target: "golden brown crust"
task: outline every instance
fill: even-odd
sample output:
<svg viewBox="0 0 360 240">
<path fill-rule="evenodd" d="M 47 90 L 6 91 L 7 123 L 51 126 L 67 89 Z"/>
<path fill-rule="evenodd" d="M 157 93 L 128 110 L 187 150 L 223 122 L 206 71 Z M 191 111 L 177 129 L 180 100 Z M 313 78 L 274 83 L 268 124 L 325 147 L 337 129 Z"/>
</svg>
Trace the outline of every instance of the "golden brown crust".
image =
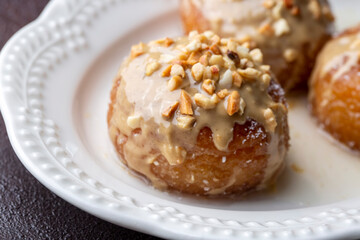
<svg viewBox="0 0 360 240">
<path fill-rule="evenodd" d="M 110 93 L 110 101 L 107 116 L 107 122 L 109 126 L 113 113 L 113 109 L 116 101 L 116 98 L 117 90 L 120 84 L 120 78 L 116 78 L 113 82 L 113 86 Z"/>
<path fill-rule="evenodd" d="M 268 156 L 267 153 L 267 147 L 269 140 L 269 136 L 265 133 L 264 128 L 251 119 L 243 125 L 236 125 L 234 129 L 234 138 L 229 147 L 230 152 L 223 152 L 216 149 L 212 139 L 212 131 L 208 128 L 203 128 L 199 133 L 196 146 L 188 152 L 189 157 L 180 165 L 171 166 L 165 158 L 161 156 L 157 159 L 158 165 L 151 164 L 152 170 L 156 175 L 167 183 L 169 187 L 179 191 L 194 194 L 207 194 L 207 188 L 214 189 L 222 188 L 229 182 L 234 181 L 230 188 L 226 189 L 223 194 L 244 192 L 255 188 L 260 184 L 264 177 L 264 169 L 266 168 Z M 236 179 L 232 179 L 234 170 L 241 171 L 242 174 L 237 174 Z M 255 139 L 251 137 L 257 135 Z"/>
<path fill-rule="evenodd" d="M 360 96 L 359 92 L 360 86 L 360 63 L 359 58 L 339 76 L 339 68 L 346 66 L 350 62 L 349 56 L 345 54 L 346 51 L 358 55 L 360 49 L 350 49 L 353 47 L 344 47 L 344 51 L 333 57 L 341 59 L 340 66 L 332 65 L 330 68 L 319 59 L 312 78 L 310 88 L 310 100 L 312 108 L 312 112 L 316 117 L 321 126 L 335 138 L 352 149 L 360 151 Z M 360 31 L 360 26 L 351 28 L 340 34 L 330 41 L 321 54 L 325 56 L 329 48 L 336 47 L 336 42 L 345 37 L 355 37 Z M 331 59 L 327 59 L 329 62 Z"/>
<path fill-rule="evenodd" d="M 312 86 L 313 96 L 315 96 L 311 99 L 312 111 L 326 131 L 327 131 L 334 137 L 352 149 L 360 151 L 360 96 L 359 92 L 360 82 L 360 62 L 358 65 L 339 78 L 333 83 L 331 83 L 335 71 L 334 69 L 323 76 L 324 77 L 315 76 L 317 79 Z M 324 99 L 327 99 L 327 104 L 323 104 Z"/>
</svg>

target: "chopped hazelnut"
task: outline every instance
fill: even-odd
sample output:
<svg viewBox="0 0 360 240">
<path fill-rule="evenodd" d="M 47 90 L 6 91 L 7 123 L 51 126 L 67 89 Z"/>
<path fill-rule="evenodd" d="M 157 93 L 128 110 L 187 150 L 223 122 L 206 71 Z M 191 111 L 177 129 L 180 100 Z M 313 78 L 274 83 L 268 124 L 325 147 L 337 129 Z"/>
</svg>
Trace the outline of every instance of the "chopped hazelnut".
<svg viewBox="0 0 360 240">
<path fill-rule="evenodd" d="M 235 114 L 235 113 L 239 111 L 240 107 L 240 96 L 238 92 L 236 91 L 232 91 L 227 100 L 227 112 L 229 116 L 231 116 Z"/>
<path fill-rule="evenodd" d="M 131 57 L 132 59 L 137 57 L 145 53 L 146 51 L 147 45 L 141 42 L 139 44 L 132 46 L 131 51 Z"/>
<path fill-rule="evenodd" d="M 183 66 L 182 66 L 178 64 L 174 64 L 171 69 L 171 76 L 181 76 L 183 79 L 185 76 L 185 72 Z"/>
<path fill-rule="evenodd" d="M 219 55 L 221 54 L 221 51 L 219 47 L 217 46 L 219 45 L 213 44 L 210 46 L 210 49 L 214 54 Z"/>
<path fill-rule="evenodd" d="M 171 72 L 172 65 L 169 65 L 162 71 L 161 76 L 164 77 L 169 77 Z"/>
<path fill-rule="evenodd" d="M 232 61 L 228 56 L 224 56 L 226 57 L 223 57 L 224 62 L 224 66 L 226 69 L 235 70 L 236 68 L 234 61 Z"/>
<path fill-rule="evenodd" d="M 141 117 L 139 116 L 129 116 L 127 119 L 127 124 L 130 128 L 135 129 L 140 127 L 140 123 Z"/>
<path fill-rule="evenodd" d="M 276 3 L 275 2 L 274 0 L 264 0 L 263 2 L 263 6 L 268 9 L 270 9 L 274 7 Z"/>
<path fill-rule="evenodd" d="M 167 47 L 171 46 L 174 42 L 174 40 L 170 38 L 166 37 L 167 38 L 160 39 L 155 41 L 155 43 L 162 45 L 165 45 L 163 46 Z"/>
<path fill-rule="evenodd" d="M 240 102 L 239 113 L 241 115 L 243 115 L 245 111 L 246 104 L 243 98 L 240 98 Z"/>
<path fill-rule="evenodd" d="M 275 31 L 275 35 L 279 37 L 286 34 L 290 33 L 290 27 L 287 21 L 283 18 L 282 18 L 278 20 L 273 24 L 273 26 Z"/>
<path fill-rule="evenodd" d="M 169 91 L 173 91 L 179 88 L 181 85 L 183 81 L 181 77 L 179 76 L 173 76 L 168 82 L 167 86 L 168 86 Z"/>
<path fill-rule="evenodd" d="M 241 45 L 242 47 L 250 49 L 255 43 L 253 42 L 247 41 L 249 42 L 245 42 Z"/>
<path fill-rule="evenodd" d="M 205 67 L 200 63 L 195 63 L 197 64 L 193 65 L 192 70 L 191 68 L 192 75 L 196 81 L 201 81 L 203 78 L 204 73 L 205 69 Z"/>
<path fill-rule="evenodd" d="M 236 52 L 237 50 L 237 53 L 240 58 L 244 58 L 248 57 L 250 49 L 249 51 L 249 48 L 242 46 L 238 46 Z"/>
<path fill-rule="evenodd" d="M 233 85 L 239 88 L 240 88 L 242 84 L 242 80 L 243 80 L 239 73 L 235 71 L 232 73 L 233 81 Z"/>
<path fill-rule="evenodd" d="M 212 109 L 216 107 L 216 104 L 220 101 L 215 93 L 211 98 L 209 98 L 202 94 L 198 93 L 197 92 L 194 96 L 195 103 L 200 107 L 204 109 Z"/>
<path fill-rule="evenodd" d="M 266 24 L 262 24 L 258 29 L 258 32 L 261 34 L 270 36 L 274 34 L 274 30 L 272 26 L 268 23 L 264 23 Z"/>
<path fill-rule="evenodd" d="M 254 79 L 258 78 L 261 74 L 261 72 L 253 68 L 246 68 L 245 70 L 239 69 L 238 71 L 240 75 L 247 79 L 253 80 Z"/>
<path fill-rule="evenodd" d="M 190 129 L 194 124 L 196 120 L 195 117 L 191 116 L 187 116 L 188 115 L 184 116 L 180 116 L 176 118 L 177 122 L 177 126 L 184 129 Z"/>
<path fill-rule="evenodd" d="M 197 61 L 198 63 L 201 56 L 201 53 L 197 51 L 198 52 L 192 52 L 187 60 L 187 62 L 189 65 L 193 65 L 197 63 Z"/>
<path fill-rule="evenodd" d="M 212 79 L 212 74 L 211 67 L 209 66 L 207 67 L 205 67 L 204 74 L 203 75 L 203 79 Z"/>
<path fill-rule="evenodd" d="M 227 45 L 227 44 L 229 40 L 228 38 L 221 38 L 220 40 L 220 44 L 224 46 Z"/>
<path fill-rule="evenodd" d="M 215 35 L 215 33 L 211 31 L 205 31 L 203 34 L 208 40 L 214 37 Z"/>
<path fill-rule="evenodd" d="M 171 46 L 174 42 L 173 39 L 166 37 L 164 43 L 166 47 L 167 47 Z"/>
<path fill-rule="evenodd" d="M 278 2 L 272 9 L 272 15 L 274 19 L 280 19 L 281 17 L 281 13 L 283 8 L 283 4 L 282 2 Z"/>
<path fill-rule="evenodd" d="M 249 52 L 251 53 L 249 53 L 253 61 L 254 62 L 258 64 L 261 64 L 263 61 L 263 55 L 260 49 L 255 49 L 251 51 Z"/>
<path fill-rule="evenodd" d="M 199 60 L 199 61 L 202 65 L 207 66 L 209 65 L 209 56 L 206 54 L 205 54 L 201 56 Z"/>
<path fill-rule="evenodd" d="M 189 39 L 193 39 L 199 34 L 198 31 L 194 30 L 195 31 L 191 31 L 188 36 L 189 36 Z"/>
<path fill-rule="evenodd" d="M 207 37 L 203 34 L 197 34 L 199 35 L 195 36 L 195 39 L 200 41 L 202 43 L 206 41 L 207 41 Z"/>
<path fill-rule="evenodd" d="M 209 60 L 209 64 L 212 65 L 217 65 L 221 67 L 224 65 L 224 61 L 222 55 L 212 55 Z"/>
<path fill-rule="evenodd" d="M 210 79 L 206 79 L 202 84 L 202 89 L 210 95 L 212 95 L 214 93 L 215 89 L 215 85 L 214 81 Z"/>
<path fill-rule="evenodd" d="M 180 101 L 179 110 L 180 108 L 180 113 L 186 115 L 193 115 L 192 105 L 192 101 L 190 96 L 186 91 L 182 90 L 181 89 Z"/>
<path fill-rule="evenodd" d="M 261 65 L 260 68 L 261 70 L 268 73 L 269 71 L 270 73 L 270 65 Z"/>
<path fill-rule="evenodd" d="M 227 89 L 223 89 L 217 93 L 217 96 L 221 99 L 223 99 L 229 95 L 230 93 Z"/>
<path fill-rule="evenodd" d="M 167 118 L 171 118 L 177 109 L 179 105 L 179 102 L 175 102 L 175 103 L 171 105 L 162 112 L 162 115 L 163 117 L 169 119 Z"/>
<path fill-rule="evenodd" d="M 195 39 L 193 40 L 186 46 L 186 50 L 187 50 L 191 52 L 196 51 L 200 49 L 201 49 L 201 42 L 199 40 Z"/>
<path fill-rule="evenodd" d="M 262 75 L 261 78 L 262 82 L 267 86 L 269 85 L 271 80 L 271 76 L 268 74 L 266 73 Z"/>
<path fill-rule="evenodd" d="M 240 61 L 240 68 L 245 69 L 246 68 L 249 61 L 250 60 L 246 58 L 242 58 Z"/>
<path fill-rule="evenodd" d="M 210 67 L 211 72 L 212 76 L 211 79 L 216 80 L 216 82 L 219 78 L 220 69 L 219 68 L 217 65 L 214 65 Z"/>
<path fill-rule="evenodd" d="M 219 86 L 222 88 L 227 88 L 227 89 L 231 88 L 233 80 L 233 75 L 231 70 L 229 68 L 223 75 L 219 82 Z"/>
<path fill-rule="evenodd" d="M 187 60 L 189 56 L 189 53 L 185 52 L 182 52 L 177 56 L 179 60 Z"/>
<path fill-rule="evenodd" d="M 232 39 L 229 39 L 228 44 L 227 42 L 227 46 L 228 50 L 235 52 L 237 49 L 238 44 Z"/>
<path fill-rule="evenodd" d="M 310 0 L 309 5 L 308 3 L 308 8 L 309 10 L 312 14 L 315 19 L 319 19 L 321 15 L 321 8 L 319 2 L 316 0 Z"/>
<path fill-rule="evenodd" d="M 267 128 L 268 128 L 270 132 L 274 132 L 276 128 L 277 124 L 277 122 L 275 116 L 273 112 L 270 108 L 266 108 L 268 109 L 264 110 L 264 117 L 266 121 Z"/>
<path fill-rule="evenodd" d="M 294 62 L 296 59 L 298 55 L 298 54 L 297 50 L 289 48 L 285 50 L 283 54 L 284 59 L 289 63 Z"/>
<path fill-rule="evenodd" d="M 208 50 L 209 49 L 209 45 L 208 45 L 204 43 L 202 43 L 201 48 L 203 50 Z"/>
<path fill-rule="evenodd" d="M 161 67 L 161 64 L 157 62 L 151 62 L 146 65 L 146 69 L 145 74 L 148 76 L 150 76 Z"/>
<path fill-rule="evenodd" d="M 186 60 L 174 59 L 171 61 L 171 64 L 175 65 L 175 64 L 179 65 L 185 69 L 187 66 L 187 62 Z"/>
<path fill-rule="evenodd" d="M 217 35 L 216 35 L 212 37 L 211 40 L 212 45 L 218 45 L 219 44 L 221 40 L 219 36 Z"/>
<path fill-rule="evenodd" d="M 254 62 L 249 60 L 248 62 L 247 60 L 246 67 L 247 68 L 254 68 L 255 66 Z"/>
</svg>

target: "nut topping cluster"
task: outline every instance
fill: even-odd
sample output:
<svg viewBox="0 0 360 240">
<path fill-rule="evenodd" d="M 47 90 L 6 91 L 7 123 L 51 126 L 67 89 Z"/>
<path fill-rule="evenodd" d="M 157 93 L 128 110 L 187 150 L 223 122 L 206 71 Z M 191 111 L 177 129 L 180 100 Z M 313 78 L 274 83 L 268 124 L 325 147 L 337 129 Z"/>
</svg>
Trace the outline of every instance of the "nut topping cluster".
<svg viewBox="0 0 360 240">
<path fill-rule="evenodd" d="M 256 83 L 264 90 L 269 86 L 271 78 L 269 73 L 270 69 L 268 65 L 262 65 L 263 59 L 262 52 L 258 49 L 249 49 L 250 45 L 248 41 L 229 39 L 222 39 L 210 31 L 200 34 L 195 31 L 189 34 L 188 40 L 178 42 L 168 38 L 152 42 L 148 45 L 157 44 L 166 47 L 172 47 L 178 54 L 174 57 L 161 56 L 156 60 L 151 58 L 145 68 L 145 75 L 150 77 L 158 71 L 159 76 L 167 82 L 167 86 L 169 91 L 179 90 L 179 100 L 164 109 L 162 113 L 163 118 L 171 122 L 175 117 L 177 126 L 183 129 L 191 129 L 196 122 L 195 112 L 199 109 L 207 111 L 217 111 L 216 108 L 224 108 L 228 116 L 243 115 L 247 104 L 241 94 L 241 90 L 245 84 L 252 84 Z M 136 57 L 142 55 L 149 46 L 140 44 L 133 47 L 131 57 Z M 159 59 L 169 59 L 165 63 Z M 268 118 L 270 114 L 266 111 Z M 189 92 L 189 85 L 192 90 Z"/>
<path fill-rule="evenodd" d="M 263 2 L 263 6 L 268 9 L 272 10 L 272 16 L 276 19 L 277 19 L 282 16 L 281 15 L 281 10 L 284 9 L 288 11 L 290 11 L 291 14 L 295 16 L 299 16 L 301 13 L 300 7 L 295 3 L 297 1 L 293 0 L 264 0 Z M 334 17 L 331 12 L 329 8 L 330 7 L 324 6 L 322 7 L 318 0 L 309 0 L 307 7 L 315 19 L 318 19 L 323 15 L 332 22 L 334 19 Z"/>
<path fill-rule="evenodd" d="M 263 6 L 271 12 L 271 19 L 267 22 L 261 25 L 258 29 L 259 33 L 265 36 L 270 36 L 281 37 L 287 35 L 291 33 L 291 27 L 286 19 L 282 15 L 285 11 L 289 11 L 292 16 L 297 17 L 301 17 L 301 8 L 297 5 L 295 0 L 263 0 Z M 332 22 L 334 20 L 334 16 L 333 16 L 329 7 L 325 5 L 323 7 L 318 0 L 309 0 L 307 6 L 308 11 L 310 12 L 315 20 L 319 20 L 323 16 Z M 284 59 L 289 63 L 294 62 L 298 54 L 295 49 L 286 49 L 283 54 Z"/>
</svg>

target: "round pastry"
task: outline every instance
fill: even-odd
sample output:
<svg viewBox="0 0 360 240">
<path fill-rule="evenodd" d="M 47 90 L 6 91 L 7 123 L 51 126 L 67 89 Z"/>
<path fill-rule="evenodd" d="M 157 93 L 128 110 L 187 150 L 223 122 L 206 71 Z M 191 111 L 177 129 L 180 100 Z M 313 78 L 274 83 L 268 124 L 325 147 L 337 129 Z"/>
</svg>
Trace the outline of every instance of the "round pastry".
<svg viewBox="0 0 360 240">
<path fill-rule="evenodd" d="M 262 55 L 259 49 L 249 50 L 246 45 L 231 39 L 222 39 L 210 31 L 200 34 L 192 32 L 189 36 L 176 39 L 165 38 L 145 44 L 141 43 L 132 47 L 131 55 L 122 65 L 113 86 L 108 117 L 110 135 L 117 151 L 126 165 L 147 178 L 158 189 L 171 189 L 187 193 L 203 195 L 215 195 L 235 193 L 243 193 L 264 188 L 274 180 L 282 168 L 289 141 L 287 118 L 287 110 L 283 90 L 270 74 L 268 66 L 262 64 Z"/>
<path fill-rule="evenodd" d="M 310 89 L 309 98 L 312 105 L 312 110 L 314 114 L 323 127 L 334 137 L 352 149 L 356 150 L 360 150 L 360 60 L 359 56 L 360 52 L 360 27 L 351 29 L 336 37 L 327 44 L 319 55 L 313 74 L 310 81 Z"/>
<path fill-rule="evenodd" d="M 180 10 L 182 17 L 184 27 L 186 32 L 196 30 L 200 32 L 207 30 L 211 30 L 223 37 L 235 37 L 239 39 L 249 39 L 261 49 L 264 55 L 264 62 L 270 65 L 273 72 L 282 86 L 287 91 L 302 83 L 306 83 L 313 67 L 317 55 L 324 44 L 330 37 L 333 27 L 332 23 L 334 19 L 329 6 L 327 0 L 181 0 Z"/>
</svg>

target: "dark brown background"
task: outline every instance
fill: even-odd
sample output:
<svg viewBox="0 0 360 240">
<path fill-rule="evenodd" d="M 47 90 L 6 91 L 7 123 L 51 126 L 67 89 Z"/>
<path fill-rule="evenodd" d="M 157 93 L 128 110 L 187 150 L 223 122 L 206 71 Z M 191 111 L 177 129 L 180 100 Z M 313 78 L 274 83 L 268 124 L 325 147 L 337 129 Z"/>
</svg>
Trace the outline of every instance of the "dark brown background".
<svg viewBox="0 0 360 240">
<path fill-rule="evenodd" d="M 9 142 L 2 117 L 0 114 L 0 240 L 15 239 L 85 239 L 89 240 L 94 239 L 157 239 L 157 238 L 119 227 L 101 220 L 80 210 L 61 199 L 41 185 L 23 166 L 14 152 Z M 17 30 L 37 17 L 48 1 L 46 0 L 0 0 L 0 50 L 6 42 Z"/>
</svg>

